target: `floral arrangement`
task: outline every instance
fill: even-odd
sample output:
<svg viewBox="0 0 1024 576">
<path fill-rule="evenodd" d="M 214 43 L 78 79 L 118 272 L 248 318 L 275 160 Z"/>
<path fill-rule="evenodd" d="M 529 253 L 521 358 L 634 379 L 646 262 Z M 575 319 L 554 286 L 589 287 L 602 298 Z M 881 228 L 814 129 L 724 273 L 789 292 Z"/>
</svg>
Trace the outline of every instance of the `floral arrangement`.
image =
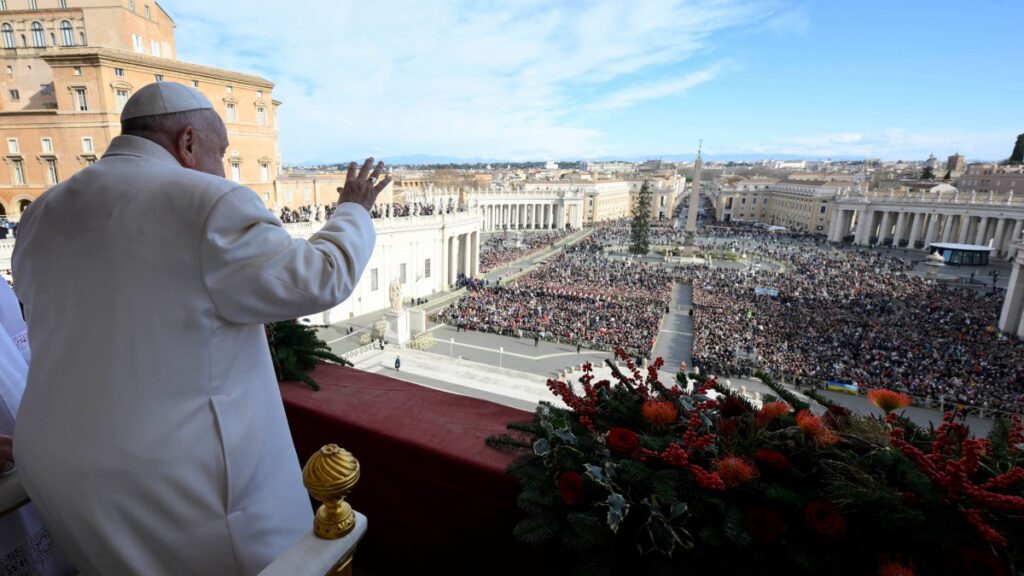
<svg viewBox="0 0 1024 576">
<path fill-rule="evenodd" d="M 848 575 L 1016 574 L 1024 541 L 1024 432 L 1020 420 L 997 421 L 989 438 L 976 438 L 949 414 L 937 429 L 921 429 L 897 413 L 910 399 L 889 390 L 874 390 L 869 398 L 887 414 L 883 417 L 858 416 L 834 404 L 822 415 L 779 401 L 767 401 L 757 408 L 710 379 L 692 382 L 682 373 L 671 386 L 659 382 L 660 358 L 643 374 L 620 349 L 618 356 L 628 364 L 625 374 L 609 362 L 615 379 L 596 381 L 589 364 L 577 385 L 550 379 L 547 386 L 567 407 L 542 402 L 530 423 L 510 423 L 510 433 L 487 439 L 491 446 L 521 453 L 508 470 L 524 484 L 518 502 L 526 515 L 514 531 L 519 539 L 543 547 L 577 574 L 697 574 L 710 569 L 719 574 L 817 574 Z"/>
</svg>

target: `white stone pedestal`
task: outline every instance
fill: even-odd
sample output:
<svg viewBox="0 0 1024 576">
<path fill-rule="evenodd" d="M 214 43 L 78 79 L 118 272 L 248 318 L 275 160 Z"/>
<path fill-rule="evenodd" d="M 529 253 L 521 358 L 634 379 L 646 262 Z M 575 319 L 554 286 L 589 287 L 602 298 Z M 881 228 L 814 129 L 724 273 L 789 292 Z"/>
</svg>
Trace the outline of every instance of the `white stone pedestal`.
<svg viewBox="0 0 1024 576">
<path fill-rule="evenodd" d="M 393 312 L 389 310 L 384 313 L 384 317 L 387 323 L 387 328 L 385 334 L 385 339 L 400 346 L 404 346 L 410 339 L 409 314 L 408 309 L 404 309 L 398 312 Z"/>
</svg>

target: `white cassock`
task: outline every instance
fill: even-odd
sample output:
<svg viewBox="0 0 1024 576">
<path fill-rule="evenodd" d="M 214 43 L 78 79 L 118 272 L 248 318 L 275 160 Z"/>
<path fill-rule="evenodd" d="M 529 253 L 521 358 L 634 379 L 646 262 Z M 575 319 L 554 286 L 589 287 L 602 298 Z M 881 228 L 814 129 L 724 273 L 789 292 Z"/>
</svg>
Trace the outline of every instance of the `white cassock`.
<svg viewBox="0 0 1024 576">
<path fill-rule="evenodd" d="M 164 148 L 142 137 L 118 136 L 100 161 L 46 192 L 30 206 L 21 221 L 13 261 L 16 290 L 23 302 L 34 347 L 28 384 L 17 423 L 15 457 L 27 490 L 59 548 L 83 574 L 214 575 L 255 574 L 312 527 L 312 511 L 285 417 L 262 323 L 309 315 L 336 306 L 351 293 L 372 252 L 376 233 L 366 209 L 346 202 L 310 241 L 292 239 L 253 191 L 222 178 L 182 168 Z"/>
</svg>

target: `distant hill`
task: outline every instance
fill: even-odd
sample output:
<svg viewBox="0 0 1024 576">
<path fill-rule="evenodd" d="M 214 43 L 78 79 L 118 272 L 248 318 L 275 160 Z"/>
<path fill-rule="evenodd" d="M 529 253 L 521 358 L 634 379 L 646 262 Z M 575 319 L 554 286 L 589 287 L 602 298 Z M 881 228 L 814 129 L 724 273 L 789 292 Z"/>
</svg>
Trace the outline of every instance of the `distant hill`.
<svg viewBox="0 0 1024 576">
<path fill-rule="evenodd" d="M 391 165 L 426 165 L 449 164 L 496 164 L 551 161 L 642 162 L 649 160 L 661 160 L 669 162 L 691 162 L 696 158 L 696 152 L 676 154 L 628 156 L 606 156 L 586 158 L 549 158 L 526 160 L 514 160 L 498 158 L 476 157 L 463 157 L 422 154 L 405 155 L 381 158 L 385 163 Z M 804 156 L 789 154 L 724 154 L 720 155 L 703 154 L 704 161 L 737 162 L 749 162 L 763 160 L 800 160 L 817 161 L 829 159 L 834 161 L 863 160 L 863 157 L 849 156 L 835 156 L 831 157 L 815 156 Z"/>
</svg>

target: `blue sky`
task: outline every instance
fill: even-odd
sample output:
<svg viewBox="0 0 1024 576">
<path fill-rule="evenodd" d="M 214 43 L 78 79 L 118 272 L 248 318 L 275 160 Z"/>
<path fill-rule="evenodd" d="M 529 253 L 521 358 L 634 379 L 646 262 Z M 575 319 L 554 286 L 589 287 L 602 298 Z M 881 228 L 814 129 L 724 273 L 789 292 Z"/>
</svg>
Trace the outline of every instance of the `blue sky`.
<svg viewBox="0 0 1024 576">
<path fill-rule="evenodd" d="M 161 0 L 176 22 L 178 59 L 261 75 L 277 84 L 273 96 L 280 101 L 281 148 L 286 163 L 339 162 L 368 155 L 390 157 L 415 154 L 533 160 L 690 154 L 701 137 L 708 154 L 839 156 L 917 159 L 961 152 L 970 159 L 997 160 L 1009 156 L 1016 134 L 1024 132 L 1024 76 L 1019 70 L 1024 2 L 1017 0 L 759 1 L 597 0 L 592 2 L 443 0 L 353 2 L 314 0 L 298 3 L 252 0 L 243 3 Z"/>
</svg>

